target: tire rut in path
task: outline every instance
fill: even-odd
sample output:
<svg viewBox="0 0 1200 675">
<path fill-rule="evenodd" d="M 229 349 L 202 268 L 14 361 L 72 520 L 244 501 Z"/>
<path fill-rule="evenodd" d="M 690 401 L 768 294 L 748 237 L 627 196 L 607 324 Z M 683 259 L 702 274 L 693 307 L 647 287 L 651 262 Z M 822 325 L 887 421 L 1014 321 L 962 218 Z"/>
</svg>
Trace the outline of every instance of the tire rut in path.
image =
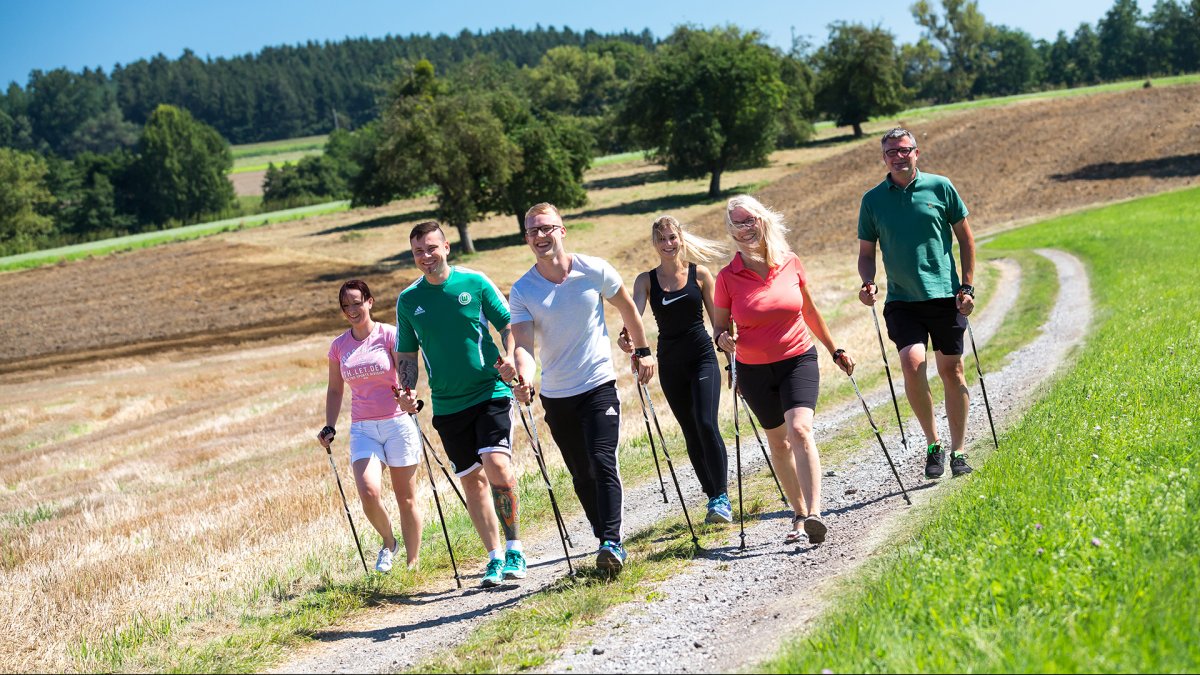
<svg viewBox="0 0 1200 675">
<path fill-rule="evenodd" d="M 863 449 L 845 475 L 825 479 L 826 508 L 831 529 L 831 541 L 815 550 L 777 545 L 790 513 L 765 514 L 766 522 L 747 525 L 748 551 L 736 553 L 737 525 L 729 529 L 731 546 L 709 549 L 689 565 L 688 571 L 660 585 L 668 601 L 632 609 L 629 605 L 618 606 L 597 628 L 571 640 L 611 646 L 599 662 L 591 653 L 575 655 L 573 645 L 546 669 L 560 671 L 572 666 L 575 670 L 710 670 L 718 663 L 713 656 L 722 651 L 699 615 L 705 608 L 723 607 L 707 622 L 741 620 L 750 622 L 727 634 L 745 654 L 747 626 L 756 630 L 757 614 L 795 623 L 798 606 L 785 597 L 810 572 L 821 578 L 836 574 L 868 553 L 850 523 L 865 521 L 897 508 L 888 497 L 894 480 L 876 445 Z M 318 642 L 300 649 L 274 672 L 378 672 L 404 670 L 455 644 L 482 623 L 546 587 L 568 572 L 555 531 L 546 529 L 525 541 L 530 576 L 520 583 L 489 590 L 477 589 L 480 570 L 460 565 L 466 587 L 459 591 L 448 578 L 426 591 L 394 600 L 396 604 L 359 615 L 337 628 L 317 634 Z M 624 530 L 627 536 L 679 512 L 676 496 L 664 505 L 655 480 L 626 488 Z M 975 328 L 980 345 L 985 344 L 1015 300 L 1017 281 L 1016 265 L 1004 265 L 997 293 L 983 310 Z M 594 548 L 589 526 L 581 514 L 566 515 L 567 525 L 578 546 L 570 550 L 575 566 L 591 565 Z M 862 413 L 857 401 L 819 412 L 816 429 L 819 440 Z M 675 465 L 689 505 L 705 501 L 683 452 Z M 898 438 L 886 438 L 909 489 L 921 472 L 918 458 L 897 456 Z M 746 583 L 775 574 L 781 582 L 785 571 L 792 584 L 763 584 L 751 594 L 732 580 L 746 576 Z M 752 437 L 743 448 L 745 470 L 754 472 L 764 463 Z M 890 397 L 885 387 L 868 395 L 868 403 L 874 407 Z M 779 572 L 757 572 L 769 560 L 788 561 Z M 662 637 L 664 626 L 688 616 L 688 626 L 665 631 L 674 637 Z M 859 489 L 852 499 L 841 498 L 847 484 Z M 658 610 L 680 613 L 668 621 L 656 618 Z M 611 662 L 624 649 L 631 649 L 629 661 Z M 771 603 L 788 603 L 786 611 L 769 610 Z M 976 434 L 980 426 L 973 416 L 968 430 Z M 687 649 L 668 649 L 674 641 Z M 698 598 L 701 605 L 699 612 L 692 600 Z M 805 573 L 796 577 L 797 564 Z M 820 573 L 835 566 L 839 571 Z"/>
</svg>

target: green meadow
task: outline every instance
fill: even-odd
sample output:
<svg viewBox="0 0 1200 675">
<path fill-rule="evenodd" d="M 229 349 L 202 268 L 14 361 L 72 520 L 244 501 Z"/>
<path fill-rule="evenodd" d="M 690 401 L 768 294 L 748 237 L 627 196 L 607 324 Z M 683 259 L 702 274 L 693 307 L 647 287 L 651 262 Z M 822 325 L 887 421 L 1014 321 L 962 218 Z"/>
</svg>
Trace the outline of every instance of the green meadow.
<svg viewBox="0 0 1200 675">
<path fill-rule="evenodd" d="M 1000 447 L 970 481 L 936 500 L 925 520 L 849 582 L 832 611 L 763 668 L 767 672 L 1089 672 L 1101 671 L 1184 672 L 1200 668 L 1196 606 L 1200 606 L 1200 482 L 1197 465 L 1200 425 L 1200 301 L 1186 282 L 1196 262 L 1200 189 L 1189 189 L 1063 217 L 1001 235 L 987 246 L 993 251 L 1056 247 L 1080 256 L 1089 268 L 1096 309 L 1093 329 L 1075 363 L 1018 423 L 1000 437 Z"/>
</svg>

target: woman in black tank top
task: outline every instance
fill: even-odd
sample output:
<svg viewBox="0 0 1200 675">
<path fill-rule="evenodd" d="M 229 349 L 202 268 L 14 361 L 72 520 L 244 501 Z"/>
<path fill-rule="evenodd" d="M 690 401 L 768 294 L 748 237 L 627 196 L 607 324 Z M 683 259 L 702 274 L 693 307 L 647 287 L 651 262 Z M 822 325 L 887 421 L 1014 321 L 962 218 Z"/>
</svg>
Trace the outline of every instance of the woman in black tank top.
<svg viewBox="0 0 1200 675">
<path fill-rule="evenodd" d="M 709 498 L 706 521 L 732 523 L 732 509 L 727 494 L 728 455 L 717 422 L 722 377 L 712 340 L 704 322 L 705 310 L 712 319 L 715 278 L 709 270 L 695 262 L 718 260 L 726 253 L 718 244 L 690 235 L 672 216 L 662 216 L 655 221 L 652 230 L 652 241 L 660 259 L 660 266 L 639 275 L 634 284 L 634 300 L 639 312 L 644 312 L 648 301 L 658 326 L 657 356 L 660 382 L 668 403 L 682 430 L 690 460 L 703 489 Z M 633 346 L 624 337 L 617 342 L 625 352 L 631 352 Z"/>
</svg>

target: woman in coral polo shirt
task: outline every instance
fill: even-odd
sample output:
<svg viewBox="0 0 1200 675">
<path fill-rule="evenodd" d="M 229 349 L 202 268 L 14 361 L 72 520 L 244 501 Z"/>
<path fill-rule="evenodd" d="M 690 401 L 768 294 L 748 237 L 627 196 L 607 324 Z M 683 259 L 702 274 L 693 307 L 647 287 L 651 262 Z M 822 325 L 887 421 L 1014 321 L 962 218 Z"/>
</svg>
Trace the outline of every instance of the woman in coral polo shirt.
<svg viewBox="0 0 1200 675">
<path fill-rule="evenodd" d="M 729 199 L 726 212 L 726 227 L 739 252 L 716 278 L 714 323 L 718 346 L 736 359 L 738 387 L 765 430 L 776 471 L 795 513 L 785 543 L 798 543 L 802 528 L 811 543 L 823 543 L 828 529 L 820 516 L 822 471 L 813 433 L 813 416 L 818 394 L 819 372 L 814 338 L 823 344 L 844 372 L 852 374 L 855 361 L 836 345 L 812 298 L 804 268 L 787 243 L 782 215 L 767 208 L 752 197 L 742 195 Z"/>
</svg>

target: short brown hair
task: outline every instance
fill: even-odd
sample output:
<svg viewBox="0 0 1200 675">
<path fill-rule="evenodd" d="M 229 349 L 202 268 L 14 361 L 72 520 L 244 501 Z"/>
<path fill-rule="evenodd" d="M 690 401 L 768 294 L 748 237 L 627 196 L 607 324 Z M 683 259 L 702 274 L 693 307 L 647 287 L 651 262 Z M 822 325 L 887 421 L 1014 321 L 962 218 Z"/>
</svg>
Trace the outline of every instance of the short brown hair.
<svg viewBox="0 0 1200 675">
<path fill-rule="evenodd" d="M 445 235 L 438 221 L 425 221 L 414 226 L 410 232 L 409 240 L 418 238 L 435 231 L 442 233 L 444 239 Z"/>
<path fill-rule="evenodd" d="M 354 279 L 345 282 L 341 287 L 339 291 L 338 298 L 339 305 L 341 304 L 341 300 L 348 290 L 357 290 L 361 293 L 363 301 L 374 299 L 368 286 L 364 281 Z"/>
<path fill-rule="evenodd" d="M 547 214 L 552 214 L 562 221 L 562 217 L 559 211 L 553 204 L 547 202 L 543 202 L 534 205 L 527 210 L 524 218 L 524 222 L 527 226 L 529 221 L 538 215 Z"/>
</svg>

